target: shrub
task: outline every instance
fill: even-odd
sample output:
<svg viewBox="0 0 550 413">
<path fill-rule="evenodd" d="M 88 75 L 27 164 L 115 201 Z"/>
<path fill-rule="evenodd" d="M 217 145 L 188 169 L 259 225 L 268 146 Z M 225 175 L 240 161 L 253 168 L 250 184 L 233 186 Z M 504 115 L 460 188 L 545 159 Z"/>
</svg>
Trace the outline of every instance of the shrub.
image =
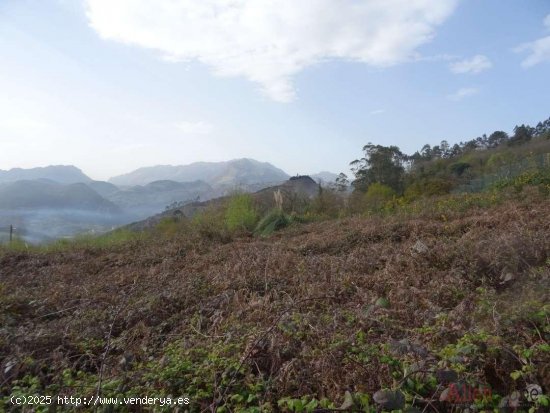
<svg viewBox="0 0 550 413">
<path fill-rule="evenodd" d="M 541 169 L 543 170 L 527 171 L 516 177 L 507 179 L 502 179 L 494 184 L 494 186 L 498 191 L 508 187 L 513 187 L 516 191 L 521 192 L 524 186 L 533 186 L 538 187 L 540 191 L 546 194 L 550 193 L 550 169 Z"/>
<path fill-rule="evenodd" d="M 451 190 L 453 186 L 452 182 L 448 180 L 440 178 L 434 178 L 430 179 L 425 179 L 418 181 L 416 181 L 409 186 L 405 192 L 405 197 L 407 200 L 411 200 L 419 198 L 425 196 L 434 196 L 448 194 Z"/>
<path fill-rule="evenodd" d="M 253 199 L 249 194 L 236 194 L 230 200 L 225 215 L 225 220 L 227 228 L 231 231 L 252 231 L 257 222 L 258 216 Z"/>
<path fill-rule="evenodd" d="M 287 226 L 291 223 L 291 219 L 284 212 L 279 209 L 273 209 L 265 216 L 261 219 L 257 226 L 255 230 L 255 234 L 262 236 L 268 236 L 272 233 Z"/>
<path fill-rule="evenodd" d="M 339 194 L 332 190 L 328 189 L 322 189 L 317 196 L 313 200 L 311 204 L 311 211 L 315 214 L 331 218 L 335 218 L 341 215 L 343 211 L 344 207 L 344 200 L 341 194 Z"/>
<path fill-rule="evenodd" d="M 198 213 L 192 218 L 192 229 L 197 232 L 200 236 L 209 240 L 216 240 L 224 242 L 228 242 L 231 238 L 225 221 L 224 209 L 213 207 L 209 207 Z"/>
<path fill-rule="evenodd" d="M 450 169 L 453 174 L 460 177 L 471 166 L 469 163 L 465 162 L 457 162 L 455 163 L 450 165 Z"/>
<path fill-rule="evenodd" d="M 187 228 L 188 223 L 186 218 L 181 219 L 170 217 L 168 217 L 161 220 L 157 225 L 155 229 L 158 233 L 168 236 L 173 236 L 179 233 L 184 232 Z"/>
<path fill-rule="evenodd" d="M 369 186 L 368 189 L 363 198 L 365 207 L 369 211 L 380 211 L 390 202 L 396 197 L 396 193 L 393 189 L 386 185 L 379 183 L 374 183 Z"/>
</svg>

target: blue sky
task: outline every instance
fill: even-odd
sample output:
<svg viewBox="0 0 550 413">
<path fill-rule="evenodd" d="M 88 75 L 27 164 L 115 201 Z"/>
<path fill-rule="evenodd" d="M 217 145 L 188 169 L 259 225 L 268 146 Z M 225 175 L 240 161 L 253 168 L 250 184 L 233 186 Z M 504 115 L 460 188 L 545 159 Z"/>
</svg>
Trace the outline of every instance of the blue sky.
<svg viewBox="0 0 550 413">
<path fill-rule="evenodd" d="M 361 155 L 361 147 L 368 142 L 397 145 L 409 154 L 426 143 L 435 144 L 445 139 L 452 143 L 502 129 L 509 132 L 517 123 L 533 124 L 550 116 L 550 1 L 544 0 L 311 0 L 300 2 L 285 0 L 0 0 L 0 169 L 73 163 L 95 179 L 104 179 L 142 166 L 225 160 L 244 156 L 270 162 L 291 174 L 322 171 L 349 172 L 348 163 Z"/>
</svg>

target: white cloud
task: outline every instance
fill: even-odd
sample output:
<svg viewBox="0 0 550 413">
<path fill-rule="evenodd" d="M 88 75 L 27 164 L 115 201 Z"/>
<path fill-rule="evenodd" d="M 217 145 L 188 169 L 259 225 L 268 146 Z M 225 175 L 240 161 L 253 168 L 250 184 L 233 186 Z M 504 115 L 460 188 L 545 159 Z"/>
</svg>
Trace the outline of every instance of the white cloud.
<svg viewBox="0 0 550 413">
<path fill-rule="evenodd" d="M 425 56 L 416 56 L 414 60 L 416 61 L 423 62 L 430 62 L 451 61 L 456 60 L 460 57 L 455 55 L 449 54 L 437 54 L 439 55 Z"/>
<path fill-rule="evenodd" d="M 450 64 L 450 69 L 453 73 L 460 74 L 469 73 L 473 74 L 477 74 L 481 72 L 489 69 L 492 67 L 492 63 L 486 56 L 482 55 L 477 55 L 472 58 L 458 61 Z"/>
<path fill-rule="evenodd" d="M 338 59 L 361 62 L 378 67 L 393 65 L 417 57 L 416 49 L 433 38 L 435 29 L 453 12 L 458 0 L 233 0 L 86 0 L 89 24 L 104 38 L 160 51 L 168 59 L 183 61 L 196 60 L 210 67 L 215 74 L 222 76 L 242 76 L 260 85 L 263 91 L 272 99 L 283 102 L 291 101 L 296 96 L 291 77 L 307 67 L 327 59 Z"/>
<path fill-rule="evenodd" d="M 515 53 L 529 52 L 529 55 L 522 61 L 521 65 L 525 68 L 529 68 L 538 64 L 546 61 L 550 61 L 550 36 L 546 36 L 537 40 L 523 44 L 514 49 Z M 545 17 L 543 22 L 546 27 L 550 29 L 550 14 Z"/>
<path fill-rule="evenodd" d="M 200 121 L 196 122 L 182 121 L 183 122 L 178 122 L 175 126 L 182 132 L 187 135 L 205 135 L 210 134 L 213 130 L 213 126 L 206 122 Z"/>
<path fill-rule="evenodd" d="M 370 112 L 371 117 L 372 116 L 381 114 L 385 113 L 385 110 L 383 109 L 377 109 Z"/>
<path fill-rule="evenodd" d="M 521 63 L 524 68 L 528 68 L 534 66 L 538 64 L 546 61 L 550 61 L 550 35 L 532 42 L 524 44 L 516 48 L 515 51 L 519 53 L 522 52 L 529 52 L 529 54 Z"/>
<path fill-rule="evenodd" d="M 477 94 L 480 91 L 476 88 L 462 88 L 460 89 L 454 93 L 449 95 L 448 96 L 449 99 L 455 101 L 459 101 L 467 97 L 469 97 Z"/>
</svg>

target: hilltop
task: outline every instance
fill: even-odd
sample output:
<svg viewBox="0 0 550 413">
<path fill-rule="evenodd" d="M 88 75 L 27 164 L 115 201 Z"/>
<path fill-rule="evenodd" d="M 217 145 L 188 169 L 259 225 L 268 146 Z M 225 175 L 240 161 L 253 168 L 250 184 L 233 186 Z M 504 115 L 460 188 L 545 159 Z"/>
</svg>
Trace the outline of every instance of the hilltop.
<svg viewBox="0 0 550 413">
<path fill-rule="evenodd" d="M 31 180 L 42 179 L 51 180 L 63 184 L 68 184 L 90 182 L 91 178 L 86 175 L 79 169 L 71 165 L 51 165 L 51 166 L 32 168 L 29 169 L 15 168 L 8 170 L 0 170 L 0 183 L 7 182 L 11 182 L 23 180 Z"/>
</svg>

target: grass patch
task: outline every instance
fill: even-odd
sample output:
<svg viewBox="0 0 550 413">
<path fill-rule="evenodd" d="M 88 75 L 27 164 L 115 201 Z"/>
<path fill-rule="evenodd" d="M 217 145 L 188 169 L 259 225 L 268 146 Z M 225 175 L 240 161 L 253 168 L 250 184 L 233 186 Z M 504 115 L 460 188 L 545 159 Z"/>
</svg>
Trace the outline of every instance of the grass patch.
<svg viewBox="0 0 550 413">
<path fill-rule="evenodd" d="M 82 249 L 107 249 L 115 247 L 119 247 L 129 243 L 146 239 L 151 235 L 145 232 L 133 231 L 122 228 L 105 234 L 99 235 L 77 235 L 76 237 L 68 239 L 62 239 L 42 244 L 34 244 L 28 243 L 19 238 L 15 238 L 11 243 L 0 245 L 0 253 L 18 252 L 51 253 Z"/>
<path fill-rule="evenodd" d="M 270 235 L 274 232 L 286 227 L 292 222 L 291 217 L 286 214 L 280 209 L 274 209 L 269 212 L 261 219 L 256 228 L 254 232 L 257 236 L 266 237 Z"/>
</svg>

